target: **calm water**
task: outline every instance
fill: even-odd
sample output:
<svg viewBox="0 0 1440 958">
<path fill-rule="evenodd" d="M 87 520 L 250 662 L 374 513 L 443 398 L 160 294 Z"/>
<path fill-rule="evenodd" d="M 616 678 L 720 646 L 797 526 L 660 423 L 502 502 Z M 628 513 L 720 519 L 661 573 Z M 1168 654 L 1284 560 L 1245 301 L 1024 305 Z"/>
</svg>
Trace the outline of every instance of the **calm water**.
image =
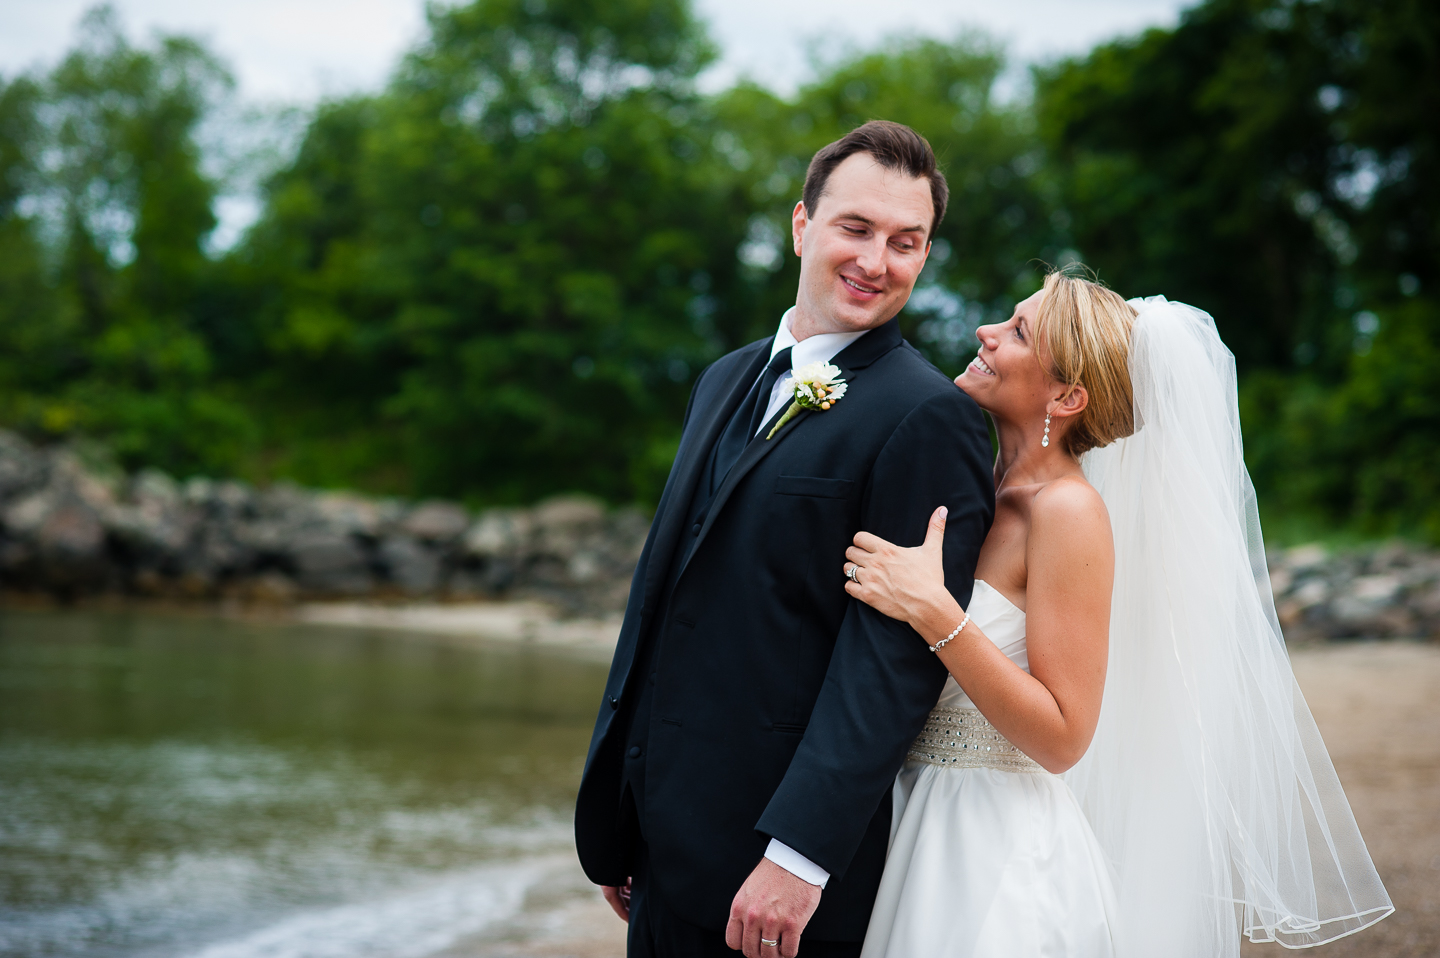
<svg viewBox="0 0 1440 958">
<path fill-rule="evenodd" d="M 321 628 L 247 624 L 212 620 L 75 613 L 0 613 L 0 956 L 203 956 L 207 958 L 418 958 L 450 948 L 517 909 L 525 893 L 569 846 L 571 804 L 605 671 L 603 664 L 521 647 L 462 648 L 421 639 Z"/>
</svg>

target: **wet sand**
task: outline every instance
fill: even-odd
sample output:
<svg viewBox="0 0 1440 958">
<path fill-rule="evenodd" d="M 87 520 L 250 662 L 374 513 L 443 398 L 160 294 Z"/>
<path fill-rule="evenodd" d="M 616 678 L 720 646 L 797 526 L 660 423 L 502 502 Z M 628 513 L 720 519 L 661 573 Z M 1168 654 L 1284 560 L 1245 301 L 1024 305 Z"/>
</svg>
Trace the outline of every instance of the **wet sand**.
<svg viewBox="0 0 1440 958">
<path fill-rule="evenodd" d="M 1302 953 L 1318 958 L 1433 958 L 1440 955 L 1440 644 L 1390 641 L 1374 643 L 1338 643 L 1306 647 L 1293 651 L 1294 669 L 1329 749 L 1379 871 L 1397 907 L 1397 913 L 1358 934 Z M 453 953 L 453 958 L 621 958 L 624 953 L 624 927 L 573 863 L 564 866 L 529 899 L 522 915 Z M 1245 944 L 1243 958 L 1296 954 L 1277 945 Z"/>
<path fill-rule="evenodd" d="M 362 602 L 333 602 L 300 604 L 288 618 L 308 624 L 365 628 L 405 633 L 418 633 L 459 642 L 488 641 L 518 642 L 565 649 L 571 653 L 608 662 L 613 655 L 623 617 L 618 615 L 602 619 L 564 619 L 553 606 L 531 601 L 502 602 L 377 604 Z"/>
</svg>

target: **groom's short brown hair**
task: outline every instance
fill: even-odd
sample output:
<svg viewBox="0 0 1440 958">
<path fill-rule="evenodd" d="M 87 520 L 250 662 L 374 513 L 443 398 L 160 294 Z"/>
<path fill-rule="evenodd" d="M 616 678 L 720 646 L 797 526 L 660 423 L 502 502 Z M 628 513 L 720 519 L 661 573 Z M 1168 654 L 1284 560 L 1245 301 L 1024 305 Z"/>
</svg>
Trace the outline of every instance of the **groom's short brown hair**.
<svg viewBox="0 0 1440 958">
<path fill-rule="evenodd" d="M 914 178 L 926 177 L 930 185 L 933 210 L 933 217 L 927 240 L 932 238 L 944 214 L 948 198 L 948 187 L 943 173 L 939 170 L 933 150 L 923 136 L 907 126 L 890 121 L 872 120 L 853 130 L 849 134 L 819 150 L 810 161 L 802 194 L 807 216 L 814 217 L 817 204 L 824 194 L 828 179 L 833 170 L 848 157 L 857 153 L 868 153 L 885 169 L 898 170 Z"/>
</svg>

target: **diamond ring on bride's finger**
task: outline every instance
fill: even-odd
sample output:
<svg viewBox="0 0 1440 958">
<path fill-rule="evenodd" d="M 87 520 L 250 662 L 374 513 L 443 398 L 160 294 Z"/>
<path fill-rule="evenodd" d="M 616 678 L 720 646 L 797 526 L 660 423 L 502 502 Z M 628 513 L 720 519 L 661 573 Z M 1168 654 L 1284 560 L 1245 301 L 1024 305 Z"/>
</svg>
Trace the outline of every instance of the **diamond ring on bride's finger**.
<svg viewBox="0 0 1440 958">
<path fill-rule="evenodd" d="M 846 576 L 854 583 L 859 584 L 858 573 L 859 566 L 853 563 L 846 572 Z"/>
</svg>

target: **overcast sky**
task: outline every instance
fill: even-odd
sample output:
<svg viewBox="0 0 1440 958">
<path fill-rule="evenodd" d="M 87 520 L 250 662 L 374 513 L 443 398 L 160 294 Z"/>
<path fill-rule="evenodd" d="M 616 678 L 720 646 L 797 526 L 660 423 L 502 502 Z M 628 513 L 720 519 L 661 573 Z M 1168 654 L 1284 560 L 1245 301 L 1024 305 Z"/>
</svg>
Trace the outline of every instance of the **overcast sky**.
<svg viewBox="0 0 1440 958">
<path fill-rule="evenodd" d="M 696 7 L 722 48 L 722 61 L 705 77 L 706 88 L 719 89 L 743 74 L 785 93 L 808 76 L 807 48 L 815 42 L 864 48 L 893 33 L 914 33 L 948 38 L 967 25 L 979 26 L 1007 41 L 1020 60 L 1027 61 L 1083 51 L 1102 39 L 1156 25 L 1172 25 L 1186 3 L 1179 0 L 771 0 L 696 0 Z M 307 104 L 322 96 L 379 88 L 400 53 L 423 34 L 423 0 L 114 0 L 128 33 L 138 41 L 157 29 L 200 36 L 229 63 L 239 81 L 245 100 Z M 22 69 L 54 62 L 72 42 L 77 21 L 94 0 L 0 0 L 0 74 L 11 76 Z"/>
<path fill-rule="evenodd" d="M 215 207 L 220 224 L 208 240 L 213 251 L 225 250 L 239 238 L 260 211 L 257 186 L 266 169 L 281 161 L 303 129 L 293 114 L 268 109 L 277 106 L 306 107 L 323 97 L 380 89 L 399 56 L 423 35 L 424 0 L 111 0 L 131 40 L 142 43 L 157 31 L 198 36 L 226 62 L 238 81 L 239 101 L 260 106 L 278 125 L 268 127 L 262 118 L 232 123 L 233 113 L 216 114 L 204 129 L 208 171 L 223 185 Z M 692 0 L 721 48 L 721 59 L 702 79 L 702 87 L 714 92 L 745 76 L 786 94 L 811 76 L 809 51 L 817 47 L 826 55 L 870 47 L 891 34 L 918 34 L 948 39 L 967 27 L 980 27 L 1008 44 L 1016 66 L 1001 82 L 1013 89 L 1023 80 L 1023 64 L 1082 51 L 1107 38 L 1176 23 L 1179 11 L 1192 3 L 1179 0 L 776 0 Z M 73 44 L 79 19 L 97 0 L 0 0 L 0 77 L 55 63 Z"/>
</svg>

